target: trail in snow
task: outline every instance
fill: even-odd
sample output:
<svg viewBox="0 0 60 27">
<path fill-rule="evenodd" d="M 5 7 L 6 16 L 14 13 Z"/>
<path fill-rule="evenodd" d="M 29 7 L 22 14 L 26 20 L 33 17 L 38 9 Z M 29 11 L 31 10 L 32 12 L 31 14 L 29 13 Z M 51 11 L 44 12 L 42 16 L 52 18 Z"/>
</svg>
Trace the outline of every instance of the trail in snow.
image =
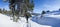
<svg viewBox="0 0 60 27">
<path fill-rule="evenodd" d="M 14 21 L 10 20 L 10 17 L 2 14 L 0 14 L 0 27 L 26 27 L 27 25 L 26 21 L 24 17 L 21 17 L 21 22 L 19 19 L 19 22 L 12 22 Z M 52 27 L 50 26 L 44 25 L 36 24 L 38 23 L 31 21 L 29 18 L 29 24 L 28 22 L 29 26 L 30 27 L 30 26 L 33 27 Z"/>
</svg>

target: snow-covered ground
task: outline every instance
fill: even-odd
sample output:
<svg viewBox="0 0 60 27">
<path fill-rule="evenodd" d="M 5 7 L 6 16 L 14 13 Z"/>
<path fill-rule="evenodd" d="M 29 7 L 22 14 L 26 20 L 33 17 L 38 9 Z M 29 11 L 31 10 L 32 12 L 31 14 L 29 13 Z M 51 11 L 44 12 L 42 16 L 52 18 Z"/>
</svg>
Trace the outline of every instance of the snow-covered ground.
<svg viewBox="0 0 60 27">
<path fill-rule="evenodd" d="M 60 27 L 60 15 L 56 15 L 50 14 L 45 14 L 44 17 L 41 18 L 37 16 L 34 16 L 31 20 L 39 24 L 44 25 L 48 25 L 54 27 Z"/>
<path fill-rule="evenodd" d="M 20 19 L 19 22 L 14 22 L 11 20 L 10 19 L 11 17 L 1 14 L 0 15 L 0 27 L 27 27 L 27 25 L 26 21 L 24 17 L 21 17 L 21 21 Z M 51 27 L 53 26 L 47 25 L 42 25 L 35 22 L 31 20 L 33 18 L 30 18 L 29 21 L 28 25 L 29 23 L 29 27 Z"/>
</svg>

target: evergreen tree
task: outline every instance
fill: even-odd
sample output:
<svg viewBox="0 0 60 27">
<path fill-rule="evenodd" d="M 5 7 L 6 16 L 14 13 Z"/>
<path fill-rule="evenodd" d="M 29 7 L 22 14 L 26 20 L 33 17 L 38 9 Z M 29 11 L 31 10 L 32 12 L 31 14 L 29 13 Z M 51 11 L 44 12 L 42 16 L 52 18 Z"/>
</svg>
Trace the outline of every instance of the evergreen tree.
<svg viewBox="0 0 60 27">
<path fill-rule="evenodd" d="M 25 7 L 25 16 L 28 24 L 28 18 L 32 16 L 31 15 L 28 11 L 31 11 L 32 12 L 34 7 L 34 3 L 33 0 L 25 0 L 24 4 L 25 2 L 24 6 L 25 5 L 24 9 Z"/>
<path fill-rule="evenodd" d="M 46 12 L 51 12 L 49 10 Z"/>
<path fill-rule="evenodd" d="M 18 17 L 22 15 L 24 16 L 25 13 L 29 11 L 33 11 L 33 8 L 34 8 L 34 3 L 33 0 L 9 0 L 9 7 L 12 12 L 14 20 L 15 19 L 14 16 L 16 16 L 17 15 Z M 5 0 L 5 1 L 8 1 L 8 0 Z M 16 4 L 17 4 L 17 7 L 16 7 Z M 27 11 L 25 12 L 25 11 Z M 21 8 L 20 8 L 21 7 Z M 16 8 L 17 8 L 17 9 Z M 20 15 L 19 15 L 20 14 Z"/>
<path fill-rule="evenodd" d="M 3 13 L 4 15 L 5 9 L 4 7 L 2 11 Z"/>
<path fill-rule="evenodd" d="M 0 13 L 2 13 L 2 10 L 0 8 Z"/>
<path fill-rule="evenodd" d="M 60 12 L 60 9 L 59 10 Z"/>
<path fill-rule="evenodd" d="M 41 17 L 42 19 L 43 15 L 47 12 L 43 11 L 42 10 Z"/>
</svg>

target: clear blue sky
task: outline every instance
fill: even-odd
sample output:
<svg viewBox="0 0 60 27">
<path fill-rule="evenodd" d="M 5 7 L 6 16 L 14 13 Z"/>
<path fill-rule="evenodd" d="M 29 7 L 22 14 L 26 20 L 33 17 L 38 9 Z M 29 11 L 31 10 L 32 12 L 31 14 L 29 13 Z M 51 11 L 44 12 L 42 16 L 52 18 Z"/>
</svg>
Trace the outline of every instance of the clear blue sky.
<svg viewBox="0 0 60 27">
<path fill-rule="evenodd" d="M 44 11 L 51 10 L 49 11 L 58 10 L 60 7 L 60 0 L 34 0 L 35 8 L 34 6 L 34 11 L 32 12 L 41 13 L 42 10 L 46 10 Z M 6 3 L 3 2 L 3 0 L 0 0 L 0 8 L 6 8 L 4 9 L 9 10 L 8 5 L 9 3 L 8 2 Z"/>
</svg>

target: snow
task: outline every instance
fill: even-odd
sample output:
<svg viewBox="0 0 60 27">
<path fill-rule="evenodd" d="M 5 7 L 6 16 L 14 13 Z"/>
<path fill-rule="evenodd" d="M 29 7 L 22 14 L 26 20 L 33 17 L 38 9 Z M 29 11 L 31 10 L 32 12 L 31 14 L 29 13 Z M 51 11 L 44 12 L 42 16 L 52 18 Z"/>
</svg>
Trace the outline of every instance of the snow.
<svg viewBox="0 0 60 27">
<path fill-rule="evenodd" d="M 33 16 L 33 18 L 31 20 L 37 23 L 42 25 L 46 25 L 54 27 L 60 27 L 60 15 L 49 14 L 45 14 L 43 18 L 42 16 L 42 18 L 37 16 Z M 40 15 L 39 14 L 39 16 L 40 16 Z"/>
<path fill-rule="evenodd" d="M 49 14 L 60 15 L 60 10 L 58 10 L 54 11 L 46 12 L 46 14 Z"/>
<path fill-rule="evenodd" d="M 56 15 L 50 14 L 45 14 L 44 17 L 51 17 L 60 18 L 60 15 Z"/>
<path fill-rule="evenodd" d="M 10 19 L 11 17 L 4 15 L 0 13 L 0 27 L 27 27 L 26 19 L 23 17 L 19 17 L 22 19 L 18 21 L 20 22 L 14 22 L 11 20 Z M 29 21 L 28 25 L 29 23 L 29 27 L 51 27 L 53 26 L 43 25 L 39 24 L 31 20 L 33 18 L 30 18 Z"/>
</svg>

